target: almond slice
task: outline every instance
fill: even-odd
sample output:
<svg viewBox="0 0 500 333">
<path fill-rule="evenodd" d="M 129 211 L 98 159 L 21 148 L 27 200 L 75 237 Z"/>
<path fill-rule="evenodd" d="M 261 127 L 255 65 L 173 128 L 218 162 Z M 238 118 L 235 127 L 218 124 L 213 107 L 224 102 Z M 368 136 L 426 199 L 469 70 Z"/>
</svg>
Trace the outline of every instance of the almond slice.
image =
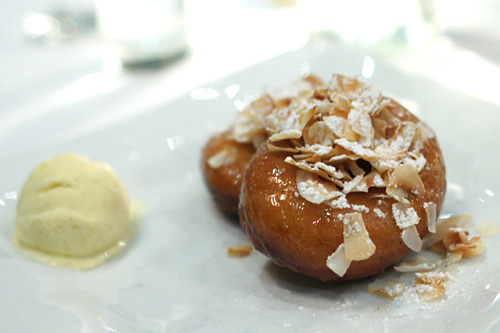
<svg viewBox="0 0 500 333">
<path fill-rule="evenodd" d="M 374 282 L 368 285 L 368 292 L 371 294 L 379 294 L 387 297 L 394 298 L 400 294 L 406 289 L 407 285 L 403 283 L 397 281 L 387 280 L 375 280 Z"/>
<path fill-rule="evenodd" d="M 347 260 L 358 261 L 368 259 L 375 253 L 376 247 L 370 238 L 361 214 L 362 213 L 353 213 L 345 214 L 343 221 L 344 225 L 343 231 L 345 251 L 345 257 Z"/>
<path fill-rule="evenodd" d="M 422 247 L 422 241 L 417 230 L 415 225 L 412 226 L 404 229 L 402 231 L 401 237 L 403 241 L 412 251 L 416 252 L 420 252 Z"/>
<path fill-rule="evenodd" d="M 352 261 L 345 259 L 345 249 L 344 244 L 341 244 L 334 253 L 329 256 L 326 261 L 326 266 L 336 274 L 340 277 L 344 276 L 348 269 Z"/>
</svg>

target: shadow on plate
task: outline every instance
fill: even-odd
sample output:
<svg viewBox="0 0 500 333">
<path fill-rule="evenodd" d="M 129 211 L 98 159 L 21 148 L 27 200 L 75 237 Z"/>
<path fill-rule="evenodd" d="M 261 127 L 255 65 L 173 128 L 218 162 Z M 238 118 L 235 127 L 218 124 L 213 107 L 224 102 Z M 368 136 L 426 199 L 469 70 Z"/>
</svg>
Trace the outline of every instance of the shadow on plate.
<svg viewBox="0 0 500 333">
<path fill-rule="evenodd" d="M 355 293 L 359 291 L 366 292 L 366 286 L 370 279 L 366 279 L 358 281 L 344 282 L 324 282 L 294 272 L 286 268 L 280 267 L 269 261 L 263 268 L 260 278 L 263 285 L 272 295 L 281 299 L 286 302 L 298 304 L 302 306 L 320 309 L 324 309 L 326 304 L 329 308 L 336 304 L 349 302 L 350 297 Z"/>
</svg>

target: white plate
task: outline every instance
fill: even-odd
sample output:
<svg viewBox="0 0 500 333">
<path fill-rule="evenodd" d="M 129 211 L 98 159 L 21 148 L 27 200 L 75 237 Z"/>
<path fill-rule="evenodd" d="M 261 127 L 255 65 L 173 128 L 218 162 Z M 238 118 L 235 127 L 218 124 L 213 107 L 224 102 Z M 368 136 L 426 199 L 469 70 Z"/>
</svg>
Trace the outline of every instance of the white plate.
<svg viewBox="0 0 500 333">
<path fill-rule="evenodd" d="M 227 247 L 246 243 L 245 237 L 237 223 L 228 219 L 217 210 L 204 186 L 199 167 L 200 150 L 211 132 L 230 123 L 237 111 L 235 107 L 270 86 L 285 84 L 299 77 L 302 72 L 310 70 L 326 79 L 333 73 L 360 75 L 365 54 L 344 49 L 317 40 L 305 48 L 268 61 L 193 91 L 188 95 L 160 107 L 141 110 L 132 117 L 119 117 L 103 126 L 79 131 L 82 125 L 50 112 L 35 121 L 17 122 L 9 141 L 1 143 L 2 171 L 0 178 L 0 327 L 5 332 L 62 331 L 108 332 L 278 331 L 383 331 L 486 332 L 500 319 L 500 275 L 499 236 L 484 239 L 487 251 L 480 257 L 464 260 L 452 272 L 456 280 L 447 283 L 448 295 L 439 301 L 424 303 L 419 300 L 410 281 L 410 287 L 400 298 L 390 300 L 367 294 L 366 287 L 371 280 L 340 284 L 323 284 L 278 268 L 257 252 L 245 258 L 229 258 L 226 254 Z M 133 197 L 141 201 L 146 208 L 139 234 L 126 252 L 97 269 L 89 271 L 74 271 L 42 264 L 27 257 L 11 243 L 17 193 L 31 170 L 42 160 L 65 151 L 75 151 L 109 163 L 116 169 Z M 470 213 L 477 224 L 491 220 L 498 224 L 500 181 L 497 170 L 500 163 L 500 109 L 456 92 L 425 79 L 404 74 L 388 65 L 376 60 L 372 83 L 410 107 L 436 130 L 447 162 L 449 191 L 443 213 Z M 96 107 L 104 114 L 107 105 L 104 99 Z M 115 95 L 126 103 L 127 91 Z M 398 278 L 393 272 L 385 275 Z"/>
</svg>

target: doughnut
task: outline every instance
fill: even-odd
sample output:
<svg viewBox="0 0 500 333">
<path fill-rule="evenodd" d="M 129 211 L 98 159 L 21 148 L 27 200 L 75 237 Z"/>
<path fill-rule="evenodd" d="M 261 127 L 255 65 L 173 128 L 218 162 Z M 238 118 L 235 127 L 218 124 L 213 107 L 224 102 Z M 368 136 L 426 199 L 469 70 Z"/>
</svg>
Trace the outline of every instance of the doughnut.
<svg viewBox="0 0 500 333">
<path fill-rule="evenodd" d="M 211 138 L 203 149 L 202 156 L 202 169 L 205 182 L 215 201 L 222 210 L 230 215 L 238 216 L 238 207 L 240 190 L 244 173 L 248 165 L 256 150 L 253 144 L 238 142 L 232 139 L 230 131 L 226 131 Z"/>
<path fill-rule="evenodd" d="M 428 126 L 391 98 L 386 97 L 378 90 L 356 79 L 335 74 L 329 83 L 301 93 L 284 105 L 275 105 L 261 114 L 260 127 L 265 129 L 265 142 L 260 144 L 248 163 L 242 181 L 239 202 L 240 224 L 256 249 L 269 257 L 275 264 L 323 281 L 344 281 L 362 279 L 378 273 L 401 260 L 410 251 L 420 252 L 424 235 L 436 231 L 436 219 L 441 209 L 446 190 L 445 164 L 435 134 Z"/>
<path fill-rule="evenodd" d="M 205 183 L 215 201 L 222 210 L 230 215 L 237 216 L 240 192 L 243 176 L 250 161 L 259 146 L 266 141 L 268 135 L 264 126 L 265 124 L 263 118 L 274 109 L 287 106 L 290 102 L 290 97 L 324 84 L 318 77 L 310 75 L 294 83 L 288 87 L 277 90 L 272 93 L 266 94 L 254 101 L 239 114 L 231 128 L 223 132 L 213 135 L 208 141 L 202 151 L 202 172 Z"/>
</svg>

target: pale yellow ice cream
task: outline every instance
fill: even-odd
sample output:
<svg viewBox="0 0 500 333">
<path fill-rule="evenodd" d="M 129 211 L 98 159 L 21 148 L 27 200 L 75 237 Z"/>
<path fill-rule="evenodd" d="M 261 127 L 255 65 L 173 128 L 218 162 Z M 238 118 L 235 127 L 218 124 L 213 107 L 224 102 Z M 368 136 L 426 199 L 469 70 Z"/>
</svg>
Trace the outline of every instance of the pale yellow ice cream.
<svg viewBox="0 0 500 333">
<path fill-rule="evenodd" d="M 56 264 L 79 269 L 88 269 L 100 265 L 109 258 L 121 252 L 136 230 L 136 219 L 131 209 L 130 200 L 124 187 L 111 167 L 103 163 L 96 163 L 83 156 L 72 153 L 67 153 L 43 162 L 36 168 L 26 181 L 20 194 L 15 221 L 15 242 L 38 258 Z"/>
</svg>

